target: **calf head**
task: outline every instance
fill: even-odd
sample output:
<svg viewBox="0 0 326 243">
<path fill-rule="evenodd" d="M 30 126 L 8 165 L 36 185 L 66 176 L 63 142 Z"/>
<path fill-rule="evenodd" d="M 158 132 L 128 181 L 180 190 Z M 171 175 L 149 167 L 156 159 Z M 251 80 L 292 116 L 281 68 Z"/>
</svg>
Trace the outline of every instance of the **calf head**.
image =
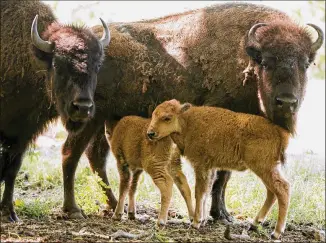
<svg viewBox="0 0 326 243">
<path fill-rule="evenodd" d="M 190 108 L 192 104 L 186 103 L 181 105 L 179 101 L 174 99 L 172 100 L 166 101 L 157 106 L 153 112 L 151 122 L 147 131 L 147 135 L 150 140 L 158 140 L 170 135 L 170 134 L 181 131 L 179 116 L 181 114 Z"/>
<path fill-rule="evenodd" d="M 255 24 L 249 31 L 247 40 L 246 49 L 247 54 L 251 57 L 254 62 L 254 67 L 258 82 L 258 94 L 261 110 L 270 120 L 286 129 L 291 133 L 295 133 L 295 125 L 297 117 L 297 112 L 304 98 L 307 80 L 307 70 L 309 66 L 314 60 L 316 52 L 321 46 L 323 42 L 323 33 L 321 29 L 313 24 L 308 24 L 318 32 L 318 39 L 313 43 L 311 37 L 306 28 L 302 28 L 295 24 L 283 21 L 266 24 L 262 23 Z"/>
<path fill-rule="evenodd" d="M 104 58 L 104 47 L 108 46 L 110 39 L 110 34 L 107 26 L 101 18 L 104 30 L 102 38 L 99 41 L 94 34 L 88 29 L 84 27 L 69 26 L 64 26 L 57 23 L 52 23 L 43 34 L 43 37 L 46 41 L 41 38 L 38 33 L 37 26 L 38 16 L 36 16 L 32 24 L 31 31 L 31 37 L 35 56 L 42 61 L 47 63 L 48 71 L 47 79 L 50 98 L 55 105 L 67 130 L 71 132 L 77 132 L 82 129 L 89 119 L 93 117 L 95 112 L 94 95 L 97 82 L 97 74 Z"/>
</svg>

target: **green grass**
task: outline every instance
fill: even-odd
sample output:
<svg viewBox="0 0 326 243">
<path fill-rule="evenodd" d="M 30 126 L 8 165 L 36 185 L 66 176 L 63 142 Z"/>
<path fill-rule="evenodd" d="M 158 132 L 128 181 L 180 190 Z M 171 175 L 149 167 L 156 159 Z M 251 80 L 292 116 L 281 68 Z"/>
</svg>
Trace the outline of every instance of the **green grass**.
<svg viewBox="0 0 326 243">
<path fill-rule="evenodd" d="M 16 182 L 16 208 L 18 213 L 37 218 L 46 216 L 62 207 L 63 193 L 61 163 L 59 150 L 57 158 L 48 158 L 35 148 L 28 151 Z M 323 159 L 317 157 L 312 153 L 307 153 L 300 156 L 290 156 L 284 172 L 291 185 L 291 197 L 288 220 L 294 223 L 312 223 L 319 227 L 324 227 L 325 223 L 325 171 Z M 254 218 L 264 201 L 266 192 L 263 184 L 251 171 L 245 172 L 234 172 L 226 190 L 226 200 L 228 209 L 236 215 L 242 215 L 249 218 Z M 106 197 L 100 186 L 101 179 L 90 171 L 86 157 L 83 156 L 76 172 L 75 188 L 77 204 L 88 214 L 95 214 L 99 212 L 101 205 L 105 204 Z M 149 205 L 158 209 L 160 205 L 160 194 L 148 174 L 142 173 L 138 187 L 137 200 L 138 204 Z M 110 156 L 107 167 L 108 175 L 114 193 L 118 198 L 119 177 L 114 159 Z M 174 185 L 171 207 L 187 218 L 187 212 L 186 205 L 178 189 Z M 184 172 L 194 193 L 194 176 L 193 170 L 187 162 L 183 166 Z M 277 202 L 267 219 L 274 223 L 277 217 Z M 194 202 L 194 194 L 192 196 Z"/>
</svg>

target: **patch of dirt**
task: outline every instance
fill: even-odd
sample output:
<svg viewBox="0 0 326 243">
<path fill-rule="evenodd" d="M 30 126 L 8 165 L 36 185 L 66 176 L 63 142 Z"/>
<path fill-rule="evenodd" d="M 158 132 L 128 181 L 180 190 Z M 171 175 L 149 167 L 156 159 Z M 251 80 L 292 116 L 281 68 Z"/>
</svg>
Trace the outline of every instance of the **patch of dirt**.
<svg viewBox="0 0 326 243">
<path fill-rule="evenodd" d="M 115 221 L 111 219 L 111 215 L 106 216 L 102 215 L 90 215 L 88 219 L 82 220 L 67 220 L 61 215 L 52 215 L 46 218 L 40 219 L 32 219 L 21 216 L 21 222 L 17 223 L 1 223 L 1 242 L 110 242 L 160 242 L 164 241 L 183 242 L 232 242 L 231 240 L 227 240 L 224 235 L 227 226 L 221 222 L 208 221 L 206 225 L 198 230 L 191 228 L 188 220 L 180 219 L 179 215 L 171 214 L 177 216 L 174 218 L 169 218 L 169 224 L 162 229 L 157 228 L 156 224 L 157 214 L 156 210 L 152 208 L 145 208 L 140 205 L 136 220 L 128 220 L 124 214 L 122 221 Z M 316 232 L 321 232 L 308 225 L 296 225 L 289 223 L 287 229 L 282 238 L 282 242 L 320 242 L 323 241 L 316 236 Z M 273 242 L 269 237 L 274 225 L 265 225 L 261 231 L 247 231 L 249 223 L 247 221 L 239 219 L 229 227 L 232 234 L 239 234 L 244 233 L 249 235 L 250 239 L 241 240 L 244 242 Z M 235 243 L 239 240 L 234 240 Z"/>
</svg>

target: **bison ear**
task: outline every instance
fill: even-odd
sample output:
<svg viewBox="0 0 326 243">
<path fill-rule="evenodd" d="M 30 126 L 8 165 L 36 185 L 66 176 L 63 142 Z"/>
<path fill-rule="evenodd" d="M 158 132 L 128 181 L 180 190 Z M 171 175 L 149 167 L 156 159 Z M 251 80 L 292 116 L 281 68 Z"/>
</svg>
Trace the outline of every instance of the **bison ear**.
<svg viewBox="0 0 326 243">
<path fill-rule="evenodd" d="M 252 46 L 248 46 L 247 48 L 246 46 L 246 51 L 249 56 L 257 63 L 260 64 L 262 60 L 262 58 L 261 51 L 258 49 Z"/>
<path fill-rule="evenodd" d="M 189 103 L 185 103 L 181 105 L 180 113 L 182 113 L 186 111 L 193 106 Z"/>
</svg>

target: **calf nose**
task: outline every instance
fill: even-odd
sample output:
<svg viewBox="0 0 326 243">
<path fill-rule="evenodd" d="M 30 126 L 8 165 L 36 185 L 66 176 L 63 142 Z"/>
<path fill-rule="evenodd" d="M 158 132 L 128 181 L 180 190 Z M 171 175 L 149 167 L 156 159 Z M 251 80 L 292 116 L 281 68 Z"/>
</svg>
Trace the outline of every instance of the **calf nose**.
<svg viewBox="0 0 326 243">
<path fill-rule="evenodd" d="M 77 113 L 79 117 L 88 117 L 90 114 L 93 107 L 93 102 L 90 100 L 76 100 L 72 102 L 72 105 L 76 113 Z"/>
<path fill-rule="evenodd" d="M 276 97 L 276 105 L 280 108 L 284 110 L 294 112 L 296 109 L 298 105 L 298 99 L 294 96 L 292 94 L 288 95 L 284 94 L 286 95 L 281 95 Z"/>
<path fill-rule="evenodd" d="M 151 131 L 150 131 L 146 133 L 148 134 L 147 135 L 149 139 L 153 139 L 155 136 L 155 132 Z"/>
</svg>

